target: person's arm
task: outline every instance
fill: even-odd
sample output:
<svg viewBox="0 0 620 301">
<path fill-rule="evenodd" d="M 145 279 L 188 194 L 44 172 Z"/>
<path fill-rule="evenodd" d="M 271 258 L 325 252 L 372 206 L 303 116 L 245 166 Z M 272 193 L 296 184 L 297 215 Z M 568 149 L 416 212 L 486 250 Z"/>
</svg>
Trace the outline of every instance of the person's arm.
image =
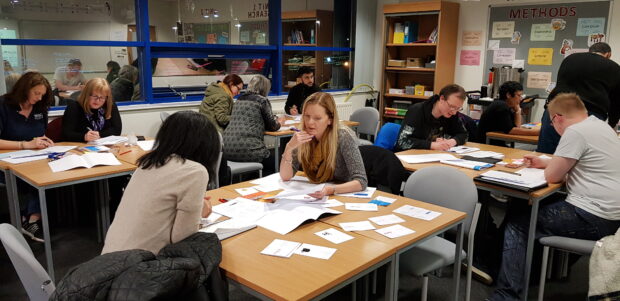
<svg viewBox="0 0 620 301">
<path fill-rule="evenodd" d="M 515 135 L 520 135 L 535 136 L 539 136 L 540 132 L 540 128 L 527 129 L 525 128 L 517 127 L 513 127 L 508 133 L 508 134 Z"/>
<path fill-rule="evenodd" d="M 219 125 L 223 128 L 227 126 L 230 120 L 230 116 L 232 101 L 228 96 L 221 96 L 216 99 L 214 105 L 214 116 Z"/>
<path fill-rule="evenodd" d="M 179 193 L 177 201 L 176 215 L 174 221 L 171 233 L 171 239 L 172 243 L 180 241 L 192 234 L 198 231 L 199 226 L 204 204 L 204 196 L 207 188 L 209 176 L 204 167 L 200 166 L 184 167 L 176 170 L 180 172 L 186 168 L 191 168 L 191 170 L 185 172 L 185 174 L 178 178 L 176 184 L 181 186 L 178 189 Z"/>
<path fill-rule="evenodd" d="M 53 141 L 45 136 L 41 136 L 28 141 L 15 141 L 0 139 L 0 149 L 5 150 L 12 150 L 33 149 L 40 149 L 49 147 L 54 145 Z"/>
<path fill-rule="evenodd" d="M 84 123 L 80 122 L 84 120 L 84 111 L 80 107 L 78 103 L 73 101 L 69 101 L 67 105 L 63 116 L 62 127 L 62 136 L 64 141 L 71 142 L 85 142 L 85 134 L 89 131 Z"/>
<path fill-rule="evenodd" d="M 260 102 L 261 104 L 261 113 L 265 126 L 265 130 L 268 131 L 275 131 L 279 130 L 281 126 L 277 119 L 273 114 L 270 102 L 267 98 L 261 98 Z"/>
<path fill-rule="evenodd" d="M 429 141 L 424 137 L 423 120 L 424 119 L 422 107 L 413 105 L 408 110 L 405 116 L 403 123 L 399 132 L 395 148 L 395 151 L 401 151 L 411 149 L 431 149 L 431 141 Z"/>
<path fill-rule="evenodd" d="M 563 182 L 571 168 L 575 165 L 577 161 L 576 159 L 568 158 L 558 156 L 554 156 L 548 163 L 544 173 L 546 181 L 550 183 L 559 183 Z"/>
<path fill-rule="evenodd" d="M 287 144 L 283 153 L 279 169 L 281 178 L 284 181 L 288 181 L 294 176 L 297 169 L 299 163 L 296 157 L 296 152 L 293 151 L 298 148 L 302 144 L 307 143 L 313 139 L 313 135 L 310 135 L 303 131 L 294 134 L 290 141 Z"/>
<path fill-rule="evenodd" d="M 112 113 L 110 119 L 105 120 L 105 124 L 103 128 L 99 133 L 100 137 L 105 137 L 113 135 L 120 135 L 122 131 L 122 121 L 117 105 L 114 103 L 112 107 Z"/>
<path fill-rule="evenodd" d="M 522 111 L 520 106 L 517 106 L 517 108 L 514 113 L 514 121 L 515 127 L 521 127 L 522 123 Z"/>
</svg>

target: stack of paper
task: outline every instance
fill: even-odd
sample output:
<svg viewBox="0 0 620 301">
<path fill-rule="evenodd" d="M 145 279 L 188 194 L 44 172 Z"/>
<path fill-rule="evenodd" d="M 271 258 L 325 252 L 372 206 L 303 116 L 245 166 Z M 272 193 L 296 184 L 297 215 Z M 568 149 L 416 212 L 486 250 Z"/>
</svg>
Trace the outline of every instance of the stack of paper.
<svg viewBox="0 0 620 301">
<path fill-rule="evenodd" d="M 448 150 L 449 152 L 453 152 L 459 154 L 467 153 L 477 151 L 479 150 L 479 148 L 464 146 L 456 146 L 454 147 L 453 147 Z"/>
<path fill-rule="evenodd" d="M 113 145 L 119 143 L 123 143 L 128 141 L 128 137 L 118 136 L 110 136 L 102 138 L 93 141 L 88 143 L 90 144 L 101 145 Z"/>
<path fill-rule="evenodd" d="M 467 154 L 468 156 L 476 158 L 489 158 L 502 159 L 504 158 L 504 154 L 496 152 L 488 151 L 477 151 L 475 152 L 474 152 Z"/>
<path fill-rule="evenodd" d="M 534 188 L 546 185 L 547 183 L 544 174 L 544 169 L 529 168 L 525 168 L 515 172 L 510 172 L 506 171 L 494 170 L 488 171 L 480 175 L 483 179 L 487 179 L 506 184 L 529 188 Z"/>
<path fill-rule="evenodd" d="M 441 153 L 437 153 L 439 154 L 434 154 L 412 155 L 397 155 L 398 158 L 406 163 L 413 164 L 423 163 L 436 162 L 443 160 L 446 160 L 457 159 L 454 155 Z"/>
</svg>

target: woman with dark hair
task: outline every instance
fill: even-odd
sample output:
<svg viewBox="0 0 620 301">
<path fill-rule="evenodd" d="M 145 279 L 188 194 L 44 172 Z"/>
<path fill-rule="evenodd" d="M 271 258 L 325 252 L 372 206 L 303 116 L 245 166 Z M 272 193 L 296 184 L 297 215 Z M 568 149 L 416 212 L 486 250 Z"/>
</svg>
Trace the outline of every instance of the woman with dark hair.
<svg viewBox="0 0 620 301">
<path fill-rule="evenodd" d="M 205 195 L 210 176 L 215 173 L 214 166 L 220 151 L 219 135 L 211 122 L 201 114 L 190 111 L 182 111 L 169 116 L 162 125 L 156 136 L 153 150 L 138 160 L 138 167 L 128 184 L 107 234 L 102 254 L 129 249 L 144 249 L 157 254 L 161 248 L 181 240 L 198 231 L 201 217 L 207 217 L 211 211 L 211 206 Z"/>
<path fill-rule="evenodd" d="M 400 130 L 394 152 L 412 149 L 423 149 L 440 150 L 445 151 L 457 145 L 461 145 L 465 143 L 468 137 L 467 131 L 456 114 L 461 110 L 466 98 L 465 91 L 461 86 L 454 84 L 449 84 L 441 89 L 439 95 L 435 95 L 426 101 L 415 104 L 409 107 L 404 119 Z"/>
<path fill-rule="evenodd" d="M 106 81 L 111 84 L 115 79 L 119 77 L 119 72 L 121 68 L 119 64 L 115 61 L 108 61 L 106 65 L 108 73 L 106 77 Z"/>
<path fill-rule="evenodd" d="M 53 101 L 53 96 L 50 84 L 44 76 L 37 72 L 27 72 L 17 81 L 10 92 L 0 97 L 0 149 L 7 150 L 39 149 L 53 146 L 53 141 L 44 135 L 48 125 L 48 110 Z M 41 217 L 39 204 L 38 193 L 33 187 L 24 183 L 20 180 L 17 185 L 20 192 L 26 195 L 27 205 L 23 219 L 22 232 L 34 240 L 43 242 L 42 229 L 40 222 Z M 1 181 L 5 181 L 2 176 Z"/>
<path fill-rule="evenodd" d="M 93 78 L 87 82 L 77 101 L 68 103 L 63 116 L 62 132 L 63 140 L 67 141 L 82 142 L 89 142 L 104 137 L 115 135 L 120 135 L 122 128 L 122 123 L 118 109 L 113 99 L 110 86 L 106 80 L 102 78 Z"/>
<path fill-rule="evenodd" d="M 229 123 L 233 105 L 233 97 L 239 94 L 243 87 L 243 81 L 237 74 L 230 74 L 223 78 L 223 82 L 213 83 L 208 86 L 206 90 L 204 99 L 200 106 L 199 112 L 207 116 L 207 117 L 216 127 L 219 132 L 223 132 L 223 131 Z"/>
</svg>

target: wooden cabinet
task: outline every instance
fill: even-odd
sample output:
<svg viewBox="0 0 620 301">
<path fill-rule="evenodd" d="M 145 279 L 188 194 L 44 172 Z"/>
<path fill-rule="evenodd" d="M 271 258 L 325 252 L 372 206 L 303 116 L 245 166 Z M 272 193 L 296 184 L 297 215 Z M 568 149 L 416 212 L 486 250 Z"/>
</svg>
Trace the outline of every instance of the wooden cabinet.
<svg viewBox="0 0 620 301">
<path fill-rule="evenodd" d="M 282 35 L 284 46 L 301 46 L 324 47 L 333 47 L 333 11 L 313 10 L 311 11 L 294 11 L 282 13 Z M 283 55 L 283 79 L 284 91 L 287 91 L 295 85 L 298 67 L 307 66 L 315 70 L 315 82 L 317 86 L 330 80 L 331 76 L 331 64 L 324 64 L 324 60 L 327 55 L 326 52 L 307 50 L 284 50 Z"/>
<path fill-rule="evenodd" d="M 428 93 L 438 93 L 442 87 L 453 82 L 456 57 L 456 51 L 459 11 L 459 4 L 445 1 L 428 1 L 385 5 L 383 9 L 384 17 L 382 87 L 379 107 L 383 122 L 392 122 L 403 118 L 407 108 L 412 104 L 429 98 Z M 390 89 L 401 89 L 405 90 L 407 86 L 416 86 L 420 89 L 423 85 L 427 95 L 405 94 L 399 94 L 400 91 Z"/>
</svg>

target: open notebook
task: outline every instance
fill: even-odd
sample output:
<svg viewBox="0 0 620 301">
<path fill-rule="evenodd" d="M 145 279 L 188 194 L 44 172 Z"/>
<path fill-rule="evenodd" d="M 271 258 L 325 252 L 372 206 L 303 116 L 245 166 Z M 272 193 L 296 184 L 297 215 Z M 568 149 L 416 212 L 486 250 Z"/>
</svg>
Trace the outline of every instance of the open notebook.
<svg viewBox="0 0 620 301">
<path fill-rule="evenodd" d="M 48 164 L 53 172 L 59 172 L 68 170 L 79 167 L 90 168 L 97 165 L 121 165 L 121 162 L 117 160 L 113 153 L 88 153 L 80 156 L 78 155 L 70 155 L 62 158 L 58 160 L 49 162 Z"/>
</svg>

